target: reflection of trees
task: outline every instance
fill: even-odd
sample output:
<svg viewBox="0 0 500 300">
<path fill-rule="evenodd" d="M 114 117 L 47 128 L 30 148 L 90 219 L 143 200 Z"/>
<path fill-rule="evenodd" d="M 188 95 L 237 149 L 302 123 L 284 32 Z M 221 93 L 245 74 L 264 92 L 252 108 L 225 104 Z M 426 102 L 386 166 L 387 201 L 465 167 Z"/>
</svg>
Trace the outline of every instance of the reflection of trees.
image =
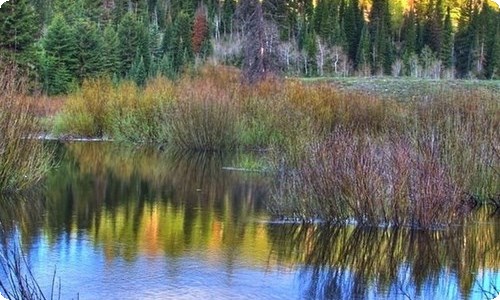
<svg viewBox="0 0 500 300">
<path fill-rule="evenodd" d="M 88 234 L 97 247 L 101 247 L 110 259 L 119 256 L 132 260 L 142 251 L 154 254 L 165 253 L 171 256 L 180 256 L 187 247 L 204 249 L 208 246 L 225 252 L 227 258 L 235 261 L 245 239 L 254 239 L 259 231 L 249 226 L 248 218 L 263 210 L 262 203 L 266 193 L 264 179 L 254 174 L 232 173 L 221 169 L 227 158 L 219 154 L 161 152 L 154 149 L 130 148 L 110 143 L 68 143 L 58 168 L 47 180 L 44 223 L 44 233 L 52 243 L 61 235 L 78 230 L 78 234 Z M 251 223 L 253 227 L 259 225 Z"/>
<path fill-rule="evenodd" d="M 472 291 L 476 275 L 480 271 L 488 269 L 498 272 L 500 268 L 500 240 L 495 226 L 498 222 L 479 226 L 474 224 L 445 231 L 419 231 L 407 229 L 395 229 L 387 230 L 372 228 L 334 227 L 323 225 L 303 225 L 293 224 L 271 225 L 268 230 L 273 245 L 272 258 L 282 263 L 295 265 L 301 268 L 301 283 L 306 285 L 304 297 L 318 299 L 366 299 L 370 292 L 382 293 L 391 298 L 407 296 L 412 297 L 436 297 L 436 288 L 438 284 L 443 285 L 443 281 L 454 282 L 459 286 L 461 294 L 467 297 Z"/>
<path fill-rule="evenodd" d="M 0 235 L 4 238 L 13 234 L 17 229 L 22 233 L 22 241 L 24 245 L 30 245 L 36 237 L 39 227 L 43 222 L 43 215 L 42 213 L 45 208 L 43 199 L 40 195 L 39 190 L 34 190 L 27 194 L 22 194 L 0 195 Z"/>
</svg>

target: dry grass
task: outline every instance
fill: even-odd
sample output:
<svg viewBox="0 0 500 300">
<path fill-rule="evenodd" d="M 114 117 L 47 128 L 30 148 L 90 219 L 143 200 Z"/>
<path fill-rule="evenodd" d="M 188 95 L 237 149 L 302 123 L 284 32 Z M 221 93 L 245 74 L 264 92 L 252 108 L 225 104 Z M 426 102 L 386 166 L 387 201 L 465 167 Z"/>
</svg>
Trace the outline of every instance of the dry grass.
<svg viewBox="0 0 500 300">
<path fill-rule="evenodd" d="M 277 214 L 304 219 L 323 219 L 343 221 L 353 218 L 364 224 L 390 224 L 400 226 L 432 227 L 452 223 L 459 219 L 469 202 L 495 200 L 500 196 L 499 155 L 500 136 L 497 129 L 500 125 L 498 96 L 495 91 L 459 89 L 431 89 L 414 99 L 382 99 L 375 94 L 356 91 L 340 90 L 328 83 L 307 84 L 299 81 L 272 78 L 251 86 L 242 83 L 239 72 L 232 68 L 205 66 L 175 81 L 159 78 L 149 82 L 143 91 L 130 82 L 114 86 L 108 81 L 85 83 L 81 91 L 66 103 L 62 118 L 69 127 L 80 128 L 81 120 L 88 122 L 77 132 L 81 135 L 97 135 L 108 134 L 117 139 L 135 142 L 164 143 L 181 150 L 222 151 L 237 149 L 269 149 L 279 175 L 274 208 Z"/>
<path fill-rule="evenodd" d="M 34 110 L 33 99 L 25 94 L 27 85 L 16 66 L 5 63 L 0 63 L 0 90 L 3 92 L 0 100 L 0 191 L 17 191 L 25 189 L 40 181 L 51 165 L 51 159 L 50 155 L 41 142 L 32 139 L 39 129 L 39 125 L 34 114 Z"/>
</svg>

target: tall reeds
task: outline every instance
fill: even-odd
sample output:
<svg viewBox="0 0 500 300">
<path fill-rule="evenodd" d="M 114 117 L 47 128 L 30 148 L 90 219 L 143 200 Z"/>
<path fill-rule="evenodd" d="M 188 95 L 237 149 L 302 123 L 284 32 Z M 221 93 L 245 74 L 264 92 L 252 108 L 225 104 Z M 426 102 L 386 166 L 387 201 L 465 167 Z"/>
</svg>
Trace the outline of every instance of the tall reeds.
<svg viewBox="0 0 500 300">
<path fill-rule="evenodd" d="M 41 179 L 51 166 L 51 155 L 40 141 L 34 139 L 38 133 L 39 127 L 37 120 L 33 113 L 33 98 L 26 95 L 27 91 L 28 83 L 16 66 L 5 62 L 0 62 L 0 89 L 3 93 L 0 97 L 0 191 L 7 191 L 12 192 L 25 189 L 33 185 Z"/>
<path fill-rule="evenodd" d="M 402 226 L 433 227 L 457 221 L 470 202 L 496 200 L 500 194 L 499 148 L 500 106 L 497 92 L 466 88 L 458 89 L 434 88 L 410 99 L 382 99 L 374 93 L 340 90 L 328 83 L 310 83 L 272 78 L 251 86 L 243 84 L 237 70 L 224 67 L 205 66 L 175 81 L 161 78 L 148 82 L 142 91 L 130 82 L 114 86 L 109 82 L 84 84 L 76 102 L 69 99 L 62 116 L 68 122 L 80 119 L 67 112 L 83 110 L 93 121 L 89 124 L 101 124 L 87 131 L 81 129 L 80 134 L 95 134 L 106 133 L 117 139 L 135 142 L 149 142 L 167 144 L 174 148 L 185 150 L 224 151 L 235 149 L 270 150 L 278 175 L 275 202 L 272 208 L 277 214 L 304 219 L 318 218 L 339 221 L 354 219 L 363 224 L 382 224 Z M 103 108 L 88 109 L 89 103 Z"/>
<path fill-rule="evenodd" d="M 293 165 L 281 166 L 280 178 L 277 182 L 276 194 L 272 208 L 277 214 L 290 216 L 304 220 L 319 219 L 334 222 L 343 222 L 353 219 L 360 224 L 378 224 L 429 228 L 459 222 L 470 208 L 478 202 L 489 202 L 500 196 L 500 161 L 497 148 L 500 143 L 499 122 L 499 101 L 491 94 L 479 91 L 459 91 L 445 94 L 437 92 L 428 96 L 427 100 L 409 103 L 387 102 L 383 111 L 374 99 L 354 99 L 357 106 L 365 108 L 359 110 L 344 108 L 339 112 L 341 117 L 326 138 L 310 143 L 301 159 Z"/>
</svg>

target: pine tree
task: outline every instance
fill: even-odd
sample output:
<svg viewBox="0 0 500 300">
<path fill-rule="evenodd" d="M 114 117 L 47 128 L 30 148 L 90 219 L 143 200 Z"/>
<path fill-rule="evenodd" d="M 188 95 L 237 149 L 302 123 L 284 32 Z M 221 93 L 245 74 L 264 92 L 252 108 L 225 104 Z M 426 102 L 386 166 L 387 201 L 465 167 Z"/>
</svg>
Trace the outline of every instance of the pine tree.
<svg viewBox="0 0 500 300">
<path fill-rule="evenodd" d="M 104 42 L 100 31 L 95 23 L 89 19 L 79 19 L 75 24 L 75 29 L 74 31 L 76 39 L 77 51 L 77 68 L 76 77 L 81 81 L 85 78 L 98 76 L 104 73 L 104 67 L 103 46 Z"/>
<path fill-rule="evenodd" d="M 34 43 L 39 30 L 36 24 L 37 17 L 33 8 L 26 0 L 10 0 L 2 5 L 0 9 L 0 55 L 4 57 L 9 57 L 16 62 L 22 65 L 35 65 L 35 60 Z"/>
<path fill-rule="evenodd" d="M 427 45 L 432 51 L 436 53 L 440 53 L 442 43 L 443 27 L 443 13 L 442 0 L 437 0 L 435 6 L 432 0 L 431 1 L 428 7 L 427 18 L 424 29 L 424 45 Z"/>
<path fill-rule="evenodd" d="M 473 65 L 477 55 L 477 49 L 479 44 L 478 27 L 478 20 L 479 10 L 478 5 L 475 0 L 467 0 L 461 9 L 461 13 L 458 24 L 458 31 L 455 37 L 455 56 L 456 60 L 455 64 L 457 72 L 460 77 L 466 77 L 470 75 L 473 69 Z"/>
<path fill-rule="evenodd" d="M 392 62 L 392 47 L 390 30 L 391 28 L 391 22 L 388 3 L 388 0 L 374 0 L 370 14 L 370 21 L 369 23 L 371 39 L 372 68 L 375 73 L 377 73 L 381 71 L 386 74 L 390 73 Z"/>
<path fill-rule="evenodd" d="M 448 6 L 443 28 L 442 44 L 441 47 L 440 58 L 445 68 L 449 68 L 452 67 L 453 61 L 453 30 L 451 16 L 451 11 Z"/>
<path fill-rule="evenodd" d="M 121 65 L 119 74 L 124 77 L 130 69 L 136 55 L 136 53 L 139 48 L 140 37 L 141 31 L 140 24 L 132 13 L 126 13 L 121 20 L 117 30 L 118 38 L 120 43 L 119 52 L 119 57 Z"/>
<path fill-rule="evenodd" d="M 44 78 L 48 81 L 44 84 L 47 88 L 48 93 L 53 94 L 64 93 L 68 91 L 75 78 L 74 75 L 78 70 L 77 45 L 75 32 L 67 23 L 64 17 L 60 14 L 56 14 L 53 18 L 47 30 L 47 33 L 43 39 L 42 45 L 47 57 L 46 62 L 50 62 L 50 64 L 42 67 L 46 69 L 47 76 Z"/>
<path fill-rule="evenodd" d="M 500 79 L 500 13 L 497 13 L 497 18 L 496 16 L 497 21 L 496 30 L 492 31 L 495 33 L 492 36 L 492 43 L 488 57 L 489 61 L 487 68 L 487 78 L 494 79 Z"/>
<path fill-rule="evenodd" d="M 347 5 L 344 22 L 344 27 L 347 44 L 349 58 L 357 67 L 357 62 L 356 58 L 358 50 L 359 42 L 361 37 L 361 33 L 364 26 L 363 14 L 359 6 L 358 0 L 350 0 Z"/>
<path fill-rule="evenodd" d="M 147 25 L 144 21 L 138 21 L 137 35 L 138 41 L 138 51 L 140 56 L 142 57 L 146 73 L 149 73 L 150 68 L 151 64 L 151 61 L 150 36 Z"/>
<path fill-rule="evenodd" d="M 176 73 L 182 71 L 183 67 L 191 64 L 194 58 L 192 47 L 192 17 L 187 13 L 181 11 L 177 16 L 174 23 L 171 41 L 170 54 L 172 55 L 172 59 L 173 67 Z"/>
<path fill-rule="evenodd" d="M 105 28 L 103 34 L 104 37 L 103 42 L 103 49 L 102 53 L 103 63 L 103 70 L 104 74 L 111 75 L 118 74 L 120 70 L 120 65 L 119 54 L 120 44 L 117 33 L 114 29 L 112 24 L 108 24 Z"/>
<path fill-rule="evenodd" d="M 410 9 L 405 15 L 403 22 L 402 36 L 401 38 L 403 42 L 403 51 L 404 55 L 411 55 L 417 52 L 417 27 L 415 13 L 413 8 Z"/>
<path fill-rule="evenodd" d="M 483 8 L 479 17 L 481 21 L 480 23 L 481 47 L 484 54 L 484 59 L 482 60 L 484 69 L 483 73 L 486 78 L 490 78 L 494 75 L 495 71 L 498 67 L 498 54 L 495 48 L 498 43 L 498 39 L 500 36 L 498 32 L 500 24 L 500 12 L 496 11 L 486 2 L 483 3 Z"/>
<path fill-rule="evenodd" d="M 357 66 L 358 71 L 366 69 L 370 65 L 371 61 L 370 46 L 370 35 L 369 30 L 367 25 L 365 25 L 362 29 L 356 56 Z"/>
<path fill-rule="evenodd" d="M 134 81 L 135 81 L 136 84 L 140 86 L 144 86 L 146 82 L 147 77 L 147 73 L 143 58 L 142 55 L 141 57 L 138 50 L 135 58 L 128 73 L 128 78 Z"/>
<path fill-rule="evenodd" d="M 222 10 L 222 24 L 223 34 L 226 35 L 232 33 L 233 29 L 233 16 L 235 12 L 236 8 L 236 1 L 232 0 L 224 0 Z"/>
</svg>

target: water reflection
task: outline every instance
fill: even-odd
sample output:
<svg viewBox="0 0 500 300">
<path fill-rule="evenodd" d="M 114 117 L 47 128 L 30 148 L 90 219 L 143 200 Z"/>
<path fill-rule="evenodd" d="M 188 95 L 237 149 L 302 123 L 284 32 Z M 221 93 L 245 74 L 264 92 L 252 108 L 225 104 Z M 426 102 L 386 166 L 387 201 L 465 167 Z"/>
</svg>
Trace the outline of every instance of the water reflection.
<svg viewBox="0 0 500 300">
<path fill-rule="evenodd" d="M 133 290 L 137 298 L 161 299 L 168 298 L 208 298 L 342 299 L 409 298 L 482 299 L 481 286 L 492 291 L 491 281 L 496 288 L 500 287 L 500 241 L 498 216 L 490 217 L 486 211 L 479 214 L 462 226 L 443 231 L 390 230 L 277 223 L 269 222 L 265 207 L 269 183 L 266 177 L 258 174 L 222 170 L 224 166 L 233 165 L 234 158 L 220 155 L 162 152 L 155 149 L 135 149 L 109 143 L 68 143 L 59 146 L 59 167 L 48 177 L 43 191 L 19 198 L 0 199 L 0 221 L 7 236 L 19 234 L 23 248 L 44 288 L 50 287 L 53 269 L 56 265 L 62 280 L 63 296 L 74 297 L 78 291 L 81 299 L 131 299 Z"/>
<path fill-rule="evenodd" d="M 470 224 L 443 231 L 422 231 L 407 229 L 396 229 L 386 230 L 374 228 L 284 224 L 270 227 L 268 232 L 273 245 L 273 255 L 280 264 L 287 264 L 300 270 L 303 294 L 304 298 L 315 299 L 367 299 L 382 296 L 389 299 L 405 298 L 410 299 L 446 299 L 475 298 L 482 299 L 484 292 L 494 292 L 492 284 L 498 288 L 500 281 L 499 273 L 500 263 L 500 238 L 498 230 L 498 221 L 486 216 L 490 213 L 484 210 L 478 214 L 479 219 L 486 219 L 490 224 L 478 224 L 477 220 Z"/>
</svg>

